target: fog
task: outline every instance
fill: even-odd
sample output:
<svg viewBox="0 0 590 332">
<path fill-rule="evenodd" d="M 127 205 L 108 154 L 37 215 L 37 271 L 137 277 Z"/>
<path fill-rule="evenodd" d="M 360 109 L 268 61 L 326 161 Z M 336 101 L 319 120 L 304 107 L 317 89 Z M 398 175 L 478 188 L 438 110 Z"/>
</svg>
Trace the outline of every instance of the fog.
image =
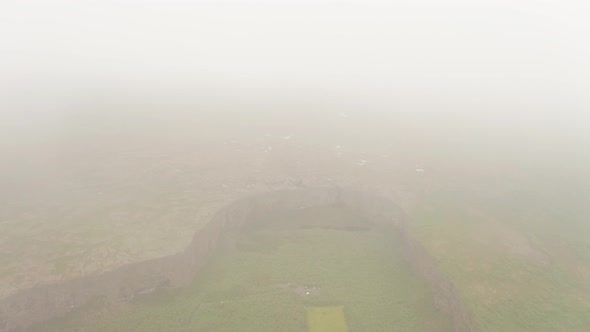
<svg viewBox="0 0 590 332">
<path fill-rule="evenodd" d="M 379 331 L 402 330 L 431 331 L 436 324 L 455 331 L 588 330 L 590 323 L 590 243 L 587 239 L 590 191 L 590 99 L 587 92 L 590 87 L 590 5 L 583 1 L 425 0 L 416 1 L 248 0 L 208 1 L 156 0 L 56 1 L 5 1 L 0 4 L 0 331 L 128 330 L 261 331 L 313 330 L 317 313 L 308 308 L 338 307 L 351 330 Z M 403 310 L 373 297 L 373 306 L 363 307 L 364 299 L 342 296 L 349 285 L 329 287 L 328 274 L 281 280 L 276 271 L 253 283 L 243 271 L 248 287 L 239 292 L 209 275 L 240 274 L 238 261 L 250 262 L 245 271 L 269 268 L 239 245 L 260 240 L 261 251 L 269 237 L 279 241 L 273 255 L 289 260 L 295 237 L 313 249 L 316 235 L 335 248 L 357 246 L 373 252 L 366 238 L 390 234 L 372 223 L 388 208 L 381 196 L 408 216 L 393 220 L 407 269 L 425 283 L 413 285 L 404 274 L 394 277 L 429 292 L 420 308 L 399 300 L 410 313 L 406 318 L 379 319 L 380 312 Z M 242 330 L 226 316 L 248 311 L 244 308 L 213 307 L 211 301 L 247 301 L 244 294 L 258 294 L 257 308 L 265 312 L 264 303 L 279 303 L 294 310 L 307 308 L 294 328 L 279 320 L 270 322 L 251 312 Z M 165 307 L 176 307 L 181 326 L 158 306 L 162 319 L 146 328 L 145 293 L 162 289 Z M 258 218 L 255 228 L 229 232 L 227 246 L 218 244 L 215 222 L 221 217 L 242 225 Z M 288 283 L 302 302 L 263 298 L 265 283 L 277 289 Z M 232 204 L 255 205 L 277 192 L 273 208 L 233 216 Z M 325 254 L 328 272 L 366 261 L 347 251 L 345 260 Z M 366 281 L 379 285 L 380 266 L 367 264 Z M 108 295 L 98 314 L 90 314 L 94 293 Z M 278 269 L 286 274 L 310 268 L 296 260 Z M 166 293 L 188 288 L 184 301 Z M 205 322 L 193 317 L 202 310 L 215 319 Z M 113 297 L 107 283 L 128 293 Z M 431 323 L 409 327 L 414 316 Z M 288 210 L 313 200 L 307 211 Z M 342 196 L 322 191 L 326 188 L 342 188 Z M 507 312 L 534 308 L 512 318 Z M 358 292 L 373 292 L 358 280 Z M 282 230 L 269 236 L 264 225 Z M 549 306 L 564 309 L 548 317 Z M 212 261 L 203 272 L 201 256 Z M 180 261 L 191 270 L 178 273 Z M 376 315 L 362 320 L 365 309 Z M 288 227 L 289 223 L 318 234 Z M 449 282 L 453 291 L 438 289 Z M 124 281 L 141 286 L 119 286 Z"/>
<path fill-rule="evenodd" d="M 3 90 L 11 93 L 16 102 L 24 102 L 17 94 L 27 88 L 39 94 L 71 99 L 85 92 L 107 88 L 132 91 L 145 90 L 162 94 L 182 91 L 194 96 L 195 90 L 222 93 L 224 98 L 314 95 L 334 99 L 360 99 L 372 105 L 399 103 L 415 104 L 417 99 L 422 100 L 420 112 L 442 112 L 444 107 L 434 107 L 441 102 L 464 111 L 508 115 L 514 112 L 509 105 L 525 114 L 538 113 L 549 116 L 567 108 L 568 112 L 580 111 L 587 74 L 588 44 L 583 42 L 588 31 L 582 2 L 559 3 L 550 1 L 513 4 L 501 1 L 487 1 L 475 4 L 466 1 L 368 2 L 344 2 L 246 1 L 214 2 L 108 1 L 104 2 L 38 1 L 17 2 L 5 1 L 2 6 L 2 77 Z M 495 103 L 503 105 L 487 112 L 473 109 L 469 103 Z"/>
</svg>

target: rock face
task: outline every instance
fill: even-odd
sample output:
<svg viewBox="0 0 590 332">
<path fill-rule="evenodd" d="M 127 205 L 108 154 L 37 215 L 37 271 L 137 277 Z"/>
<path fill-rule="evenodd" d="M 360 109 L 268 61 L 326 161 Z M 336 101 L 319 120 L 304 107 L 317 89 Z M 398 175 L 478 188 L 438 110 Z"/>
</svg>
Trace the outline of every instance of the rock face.
<svg viewBox="0 0 590 332">
<path fill-rule="evenodd" d="M 247 223 L 255 222 L 261 216 L 273 211 L 285 211 L 323 205 L 339 203 L 354 209 L 376 222 L 393 223 L 401 235 L 406 258 L 413 271 L 428 284 L 431 289 L 436 307 L 451 317 L 454 331 L 475 331 L 474 325 L 453 283 L 440 272 L 435 261 L 424 248 L 407 230 L 408 218 L 402 209 L 385 196 L 373 192 L 342 188 L 333 187 L 329 188 L 311 188 L 277 191 L 239 200 L 225 207 L 203 228 L 195 234 L 190 244 L 184 251 L 168 256 L 131 264 L 108 272 L 88 276 L 59 283 L 35 287 L 15 294 L 0 300 L 0 331 L 20 331 L 47 320 L 64 315 L 94 299 L 101 297 L 114 302 L 126 302 L 138 295 L 160 288 L 186 286 L 206 264 L 211 252 L 223 241 L 223 236 L 230 230 L 238 229 Z"/>
</svg>

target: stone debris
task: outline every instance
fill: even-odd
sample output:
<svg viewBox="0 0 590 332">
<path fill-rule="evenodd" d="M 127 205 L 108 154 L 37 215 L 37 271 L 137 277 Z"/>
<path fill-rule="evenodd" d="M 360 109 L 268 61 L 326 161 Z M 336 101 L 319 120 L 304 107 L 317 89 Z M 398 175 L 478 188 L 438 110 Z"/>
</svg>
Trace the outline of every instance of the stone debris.
<svg viewBox="0 0 590 332">
<path fill-rule="evenodd" d="M 301 296 L 316 296 L 320 294 L 321 293 L 321 289 L 320 287 L 300 285 L 292 283 L 287 283 L 285 284 L 279 284 L 278 287 L 283 288 L 281 289 L 292 291 L 292 292 Z"/>
</svg>

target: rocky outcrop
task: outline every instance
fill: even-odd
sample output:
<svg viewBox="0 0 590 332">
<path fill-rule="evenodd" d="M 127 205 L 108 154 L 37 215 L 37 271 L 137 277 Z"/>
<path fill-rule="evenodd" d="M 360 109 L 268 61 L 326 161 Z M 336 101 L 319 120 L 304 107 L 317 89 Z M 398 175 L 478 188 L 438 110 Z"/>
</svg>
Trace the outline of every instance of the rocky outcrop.
<svg viewBox="0 0 590 332">
<path fill-rule="evenodd" d="M 407 217 L 403 210 L 385 195 L 359 190 L 332 187 L 330 188 L 312 188 L 277 191 L 239 200 L 227 206 L 217 213 L 214 218 L 195 234 L 189 246 L 183 251 L 173 255 L 131 264 L 105 273 L 92 275 L 55 284 L 39 286 L 14 294 L 0 301 L 0 331 L 19 331 L 55 317 L 62 316 L 94 299 L 101 297 L 113 302 L 128 301 L 140 294 L 164 287 L 181 287 L 187 285 L 206 264 L 213 250 L 218 247 L 229 230 L 238 229 L 246 224 L 262 219 L 260 217 L 272 211 L 285 211 L 329 204 L 343 204 L 356 210 L 375 222 L 393 223 L 400 232 L 407 261 L 417 275 L 425 280 L 430 287 L 437 308 L 451 317 L 455 331 L 474 331 L 474 325 L 454 285 L 440 272 L 434 259 L 410 233 L 407 228 Z"/>
<path fill-rule="evenodd" d="M 454 331 L 460 332 L 475 331 L 475 327 L 470 315 L 466 309 L 459 293 L 454 284 L 445 276 L 440 271 L 435 260 L 417 240 L 409 234 L 404 224 L 401 224 L 399 229 L 404 243 L 405 256 L 413 271 L 429 285 L 432 293 L 435 306 L 440 310 L 450 316 Z"/>
<path fill-rule="evenodd" d="M 403 242 L 404 256 L 414 272 L 430 286 L 435 306 L 444 313 L 451 317 L 453 330 L 459 332 L 475 331 L 475 326 L 468 311 L 465 307 L 458 291 L 455 286 L 440 270 L 434 258 L 416 238 L 412 236 L 408 229 L 409 218 L 404 211 L 387 197 L 366 192 L 346 191 L 342 200 L 347 206 L 354 207 L 361 213 L 375 221 L 393 223 L 398 231 Z"/>
</svg>

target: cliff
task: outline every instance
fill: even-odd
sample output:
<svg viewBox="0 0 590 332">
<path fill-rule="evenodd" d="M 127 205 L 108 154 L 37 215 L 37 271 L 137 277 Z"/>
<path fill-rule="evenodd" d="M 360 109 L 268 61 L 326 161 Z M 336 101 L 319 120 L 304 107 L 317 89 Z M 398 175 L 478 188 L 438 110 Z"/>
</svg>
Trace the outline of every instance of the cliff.
<svg viewBox="0 0 590 332">
<path fill-rule="evenodd" d="M 337 203 L 347 205 L 376 222 L 393 223 L 401 235 L 406 258 L 413 271 L 428 284 L 432 292 L 434 302 L 438 309 L 451 317 L 454 330 L 459 332 L 475 330 L 474 325 L 453 283 L 440 272 L 434 259 L 410 233 L 407 226 L 408 218 L 402 209 L 384 194 L 354 189 L 332 187 L 330 188 L 311 188 L 276 191 L 241 199 L 221 209 L 206 226 L 198 231 L 187 248 L 181 252 L 168 256 L 127 265 L 111 271 L 53 284 L 40 286 L 25 290 L 0 300 L 0 331 L 20 331 L 52 318 L 62 316 L 94 299 L 101 297 L 113 302 L 128 301 L 140 294 L 160 288 L 186 286 L 205 265 L 213 250 L 219 246 L 228 230 L 238 229 L 247 223 L 255 222 L 261 216 L 272 211 L 285 211 Z"/>
</svg>

